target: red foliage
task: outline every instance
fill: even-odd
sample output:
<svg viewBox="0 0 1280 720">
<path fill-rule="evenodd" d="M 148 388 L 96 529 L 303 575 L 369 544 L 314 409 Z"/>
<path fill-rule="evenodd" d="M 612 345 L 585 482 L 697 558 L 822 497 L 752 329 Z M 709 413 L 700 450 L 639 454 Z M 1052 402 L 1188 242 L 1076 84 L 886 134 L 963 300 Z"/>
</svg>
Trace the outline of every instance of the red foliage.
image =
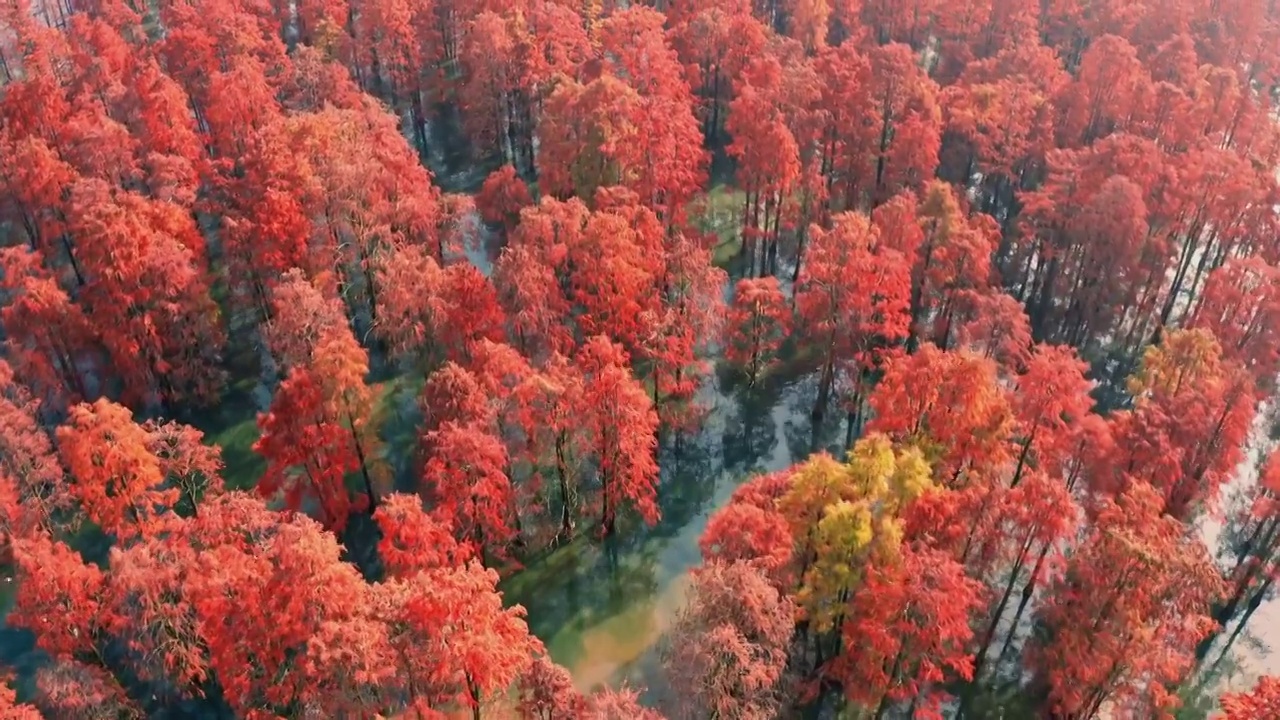
<svg viewBox="0 0 1280 720">
<path fill-rule="evenodd" d="M 589 438 L 588 445 L 597 463 L 602 492 L 602 529 L 605 534 L 615 533 L 617 514 L 624 501 L 631 504 L 645 522 L 652 524 L 657 521 L 659 512 L 656 502 L 658 471 L 655 455 L 658 419 L 652 403 L 642 387 L 629 371 L 626 352 L 603 336 L 594 336 L 584 344 L 575 360 L 584 373 L 583 398 L 586 410 L 584 421 Z"/>
<path fill-rule="evenodd" d="M 960 564 L 934 551 L 905 546 L 900 566 L 868 567 L 866 583 L 852 599 L 850 611 L 842 629 L 847 650 L 833 662 L 829 671 L 840 679 L 850 699 L 865 707 L 874 707 L 888 699 L 891 703 L 914 698 L 927 708 L 935 708 L 945 696 L 936 686 L 950 679 L 968 680 L 972 673 L 972 657 L 968 651 L 971 635 L 970 618 L 980 603 L 982 586 L 965 575 Z"/>
<path fill-rule="evenodd" d="M 1274 581 L 1278 462 L 1269 462 L 1228 531 L 1237 565 L 1218 572 L 1192 528 L 1242 466 L 1256 415 L 1280 372 L 1280 181 L 1275 89 L 1280 78 L 1280 22 L 1271 3 L 969 0 L 701 0 L 643 5 L 612 0 L 164 0 L 150 8 L 119 0 L 15 0 L 0 10 L 0 278 L 0 532 L 19 579 L 11 620 L 55 658 L 35 675 L 33 704 L 52 718 L 137 717 L 135 678 L 185 700 L 216 687 L 239 717 L 439 717 L 449 712 L 545 718 L 654 718 L 628 690 L 579 695 L 473 557 L 504 559 L 527 542 L 570 538 L 595 492 L 605 534 L 628 508 L 650 523 L 658 518 L 657 428 L 684 464 L 714 359 L 741 366 L 756 385 L 795 325 L 793 371 L 816 370 L 815 422 L 839 399 L 850 442 L 869 420 L 880 447 L 863 461 L 902 461 L 890 477 L 825 458 L 790 503 L 815 517 L 777 510 L 793 481 L 789 470 L 746 482 L 706 523 L 701 570 L 679 629 L 677 685 L 697 713 L 755 717 L 779 713 L 781 668 L 821 691 L 835 683 L 867 713 L 935 715 L 941 688 L 961 693 L 961 714 L 971 715 L 994 666 L 1028 679 L 1039 714 L 1167 716 L 1216 623 L 1238 636 Z M 257 371 L 277 393 L 259 420 L 260 494 L 282 498 L 286 514 L 221 486 L 222 456 L 197 429 L 165 419 L 220 400 L 230 375 L 242 389 Z M 370 370 L 423 381 L 425 492 L 378 501 L 401 423 L 380 428 Z M 388 583 L 366 583 L 308 511 L 336 531 L 366 502 L 374 511 Z M 424 161 L 459 170 L 454 146 L 503 165 L 474 194 L 441 193 Z M 885 483 L 903 483 L 920 496 L 881 519 L 844 506 L 818 533 L 826 497 L 882 496 Z M 54 538 L 76 538 L 86 517 L 116 540 L 108 563 L 92 566 Z M 1274 681 L 1223 700 L 1228 716 L 1267 714 Z M 741 239 L 742 281 L 725 309 L 725 276 L 711 261 Z M 1005 667 L 1027 611 L 1038 626 L 1023 668 Z M 482 220 L 500 229 L 506 245 L 489 274 L 481 255 Z M 827 441 L 818 421 L 807 445 L 799 428 L 782 428 L 794 460 Z M 823 604 L 789 641 L 788 603 Z M 743 195 L 705 191 L 713 152 L 731 161 L 714 179 Z M 0 690 L 0 715 L 33 715 Z"/>
<path fill-rule="evenodd" d="M 1100 499 L 1093 529 L 1072 557 L 1064 577 L 1056 583 L 1040 615 L 1051 630 L 1053 640 L 1035 649 L 1032 662 L 1056 712 L 1091 715 L 1105 702 L 1121 711 L 1139 714 L 1163 713 L 1176 706 L 1179 699 L 1166 688 L 1189 670 L 1194 661 L 1193 648 L 1214 626 L 1205 613 L 1209 602 L 1221 593 L 1222 583 L 1202 543 L 1187 534 L 1184 524 L 1160 512 L 1164 502 L 1158 490 L 1138 481 L 1115 500 Z"/>
<path fill-rule="evenodd" d="M 219 448 L 204 444 L 202 432 L 190 426 L 174 422 L 158 422 L 150 419 L 143 426 L 149 435 L 147 441 L 148 449 L 158 460 L 162 475 L 181 492 L 180 500 L 188 504 L 193 514 L 198 514 L 198 507 L 200 503 L 221 493 L 224 489 L 221 473 L 224 466 Z"/>
<path fill-rule="evenodd" d="M 909 309 L 910 282 L 908 263 L 899 251 L 884 246 L 866 216 L 853 213 L 843 213 L 834 217 L 832 230 L 814 228 L 807 262 L 802 271 L 795 298 L 798 327 L 802 329 L 804 338 L 820 350 L 821 374 L 815 415 L 821 415 L 826 409 L 838 369 L 845 369 L 850 378 L 850 394 L 856 398 L 862 394 L 862 375 L 877 364 L 885 347 L 906 338 L 910 324 Z"/>
<path fill-rule="evenodd" d="M 282 493 L 286 507 L 292 510 L 306 510 L 304 502 L 313 501 L 318 505 L 322 522 L 327 527 L 341 531 L 353 509 L 352 498 L 346 487 L 346 475 L 358 469 L 359 459 L 352 450 L 347 430 L 326 415 L 321 382 L 313 373 L 303 369 L 294 369 L 278 388 L 269 411 L 259 416 L 258 423 L 261 433 L 253 449 L 267 459 L 267 467 L 258 484 L 258 491 L 268 499 Z"/>
<path fill-rule="evenodd" d="M 1251 720 L 1280 715 L 1280 681 L 1273 677 L 1263 676 L 1249 693 L 1228 693 L 1223 695 L 1220 702 L 1224 713 L 1224 720 Z"/>
<path fill-rule="evenodd" d="M 762 371 L 768 368 L 789 330 L 791 313 L 775 277 L 743 279 L 735 287 L 733 302 L 725 325 L 726 345 L 725 358 L 746 370 L 750 382 L 754 384 Z"/>
<path fill-rule="evenodd" d="M 620 689 L 606 688 L 598 691 L 589 698 L 587 710 L 582 716 L 583 720 L 665 720 L 661 714 L 640 705 L 637 691 L 624 687 Z"/>
<path fill-rule="evenodd" d="M 521 211 L 526 207 L 533 205 L 533 201 L 526 183 L 518 176 L 514 167 L 510 165 L 505 165 L 487 177 L 476 197 L 476 205 L 482 218 L 489 224 L 502 227 L 505 233 L 510 233 L 518 223 Z"/>
<path fill-rule="evenodd" d="M 166 478 L 161 460 L 152 452 L 150 432 L 135 423 L 129 409 L 101 399 L 92 405 L 82 404 L 72 408 L 67 421 L 57 432 L 59 452 L 74 481 L 69 487 L 85 514 L 106 532 L 124 543 L 138 536 L 152 536 L 166 531 L 175 519 L 171 510 L 181 495 L 177 489 L 164 487 Z"/>
<path fill-rule="evenodd" d="M 11 625 L 32 630 L 39 647 L 57 658 L 71 660 L 82 654 L 92 654 L 100 632 L 108 618 L 102 607 L 105 579 L 98 567 L 84 562 L 75 551 L 45 535 L 14 539 L 13 552 L 17 590 L 8 620 Z"/>
<path fill-rule="evenodd" d="M 495 421 L 493 409 L 477 374 L 453 362 L 448 362 L 430 376 L 423 388 L 419 401 L 427 433 L 437 430 L 446 423 L 451 422 L 461 426 L 474 425 L 486 426 Z"/>
<path fill-rule="evenodd" d="M 72 720 L 140 720 L 146 716 L 126 695 L 118 680 L 102 668 L 65 660 L 40 669 L 36 672 L 34 704 L 50 717 Z"/>
<path fill-rule="evenodd" d="M 456 704 L 478 713 L 487 704 L 498 699 L 532 666 L 534 653 L 541 650 L 541 643 L 527 631 L 522 607 L 504 608 L 500 594 L 496 592 L 497 574 L 473 561 L 461 567 L 426 571 L 378 586 L 381 602 L 388 604 L 389 642 L 396 652 L 395 671 L 405 682 L 411 699 L 422 699 L 433 705 Z"/>
<path fill-rule="evenodd" d="M 236 496 L 228 496 L 228 502 L 207 507 L 196 530 L 204 548 L 184 590 L 199 620 L 199 633 L 227 702 L 240 713 L 276 711 L 297 704 L 331 715 L 370 715 L 381 703 L 380 691 L 394 675 L 388 628 L 375 617 L 370 589 L 353 566 L 342 561 L 337 538 L 306 518 L 285 519 Z M 231 535 L 220 529 L 230 525 Z"/>
<path fill-rule="evenodd" d="M 454 540 L 449 527 L 438 522 L 423 510 L 421 499 L 416 496 L 397 493 L 387 496 L 373 515 L 383 536 L 378 545 L 379 554 L 389 577 L 407 577 L 419 571 L 460 566 L 470 559 L 471 554 L 468 548 Z"/>
<path fill-rule="evenodd" d="M 80 364 L 90 354 L 89 348 L 94 336 L 91 323 L 79 306 L 73 303 L 54 275 L 44 268 L 40 254 L 20 248 L 0 249 L 0 267 L 4 270 L 0 285 L 8 299 L 0 314 L 6 329 L 5 346 L 11 363 L 36 394 L 59 404 L 87 399 L 89 392 Z"/>
<path fill-rule="evenodd" d="M 760 720 L 775 717 L 780 707 L 789 646 L 795 627 L 796 609 L 792 601 L 773 587 L 758 568 L 740 562 L 729 565 L 714 563 L 698 570 L 692 580 L 688 602 L 672 630 L 671 644 L 665 662 L 673 687 L 679 694 L 681 708 L 690 715 L 708 715 Z"/>
<path fill-rule="evenodd" d="M 444 277 L 441 267 L 428 248 L 416 245 L 409 245 L 394 250 L 386 255 L 379 270 L 381 298 L 381 311 L 378 324 L 374 329 L 376 336 L 388 343 L 395 356 L 418 366 L 427 365 L 442 353 L 432 346 L 440 333 L 437 327 L 443 320 L 439 299 L 443 287 Z"/>
<path fill-rule="evenodd" d="M 432 451 L 424 471 L 424 483 L 436 505 L 435 514 L 450 527 L 458 541 L 471 544 L 471 549 L 482 557 L 506 558 L 506 546 L 517 538 L 515 497 L 511 481 L 507 474 L 509 463 L 508 454 L 501 440 L 480 423 L 461 424 L 449 420 L 427 435 L 425 440 Z"/>
<path fill-rule="evenodd" d="M 994 362 L 965 351 L 945 352 L 926 344 L 918 353 L 897 358 L 890 363 L 870 399 L 875 418 L 868 427 L 869 432 L 882 432 L 901 442 L 915 444 L 935 452 L 934 473 L 938 483 L 949 486 L 963 486 L 972 482 L 971 475 L 980 476 L 1009 460 L 1009 442 L 1013 424 L 1009 396 L 997 379 Z"/>
<path fill-rule="evenodd" d="M 704 561 L 728 564 L 745 562 L 759 567 L 776 587 L 789 590 L 794 584 L 791 567 L 795 544 L 785 517 L 771 507 L 763 508 L 736 498 L 711 517 L 699 540 Z"/>
<path fill-rule="evenodd" d="M 65 485 L 64 474 L 47 433 L 40 425 L 40 404 L 32 398 L 26 388 L 18 382 L 8 364 L 0 359 L 0 472 L 11 485 L 11 507 L 6 507 L 5 533 L 24 533 L 35 528 L 53 529 L 59 513 L 67 508 L 71 498 Z"/>
<path fill-rule="evenodd" d="M 18 703 L 15 691 L 6 685 L 0 687 L 0 718 L 7 720 L 42 720 L 43 716 L 36 708 L 30 705 Z"/>
<path fill-rule="evenodd" d="M 470 360 L 471 344 L 483 340 L 499 342 L 504 339 L 505 317 L 493 284 L 474 266 L 468 263 L 450 265 L 444 270 L 436 313 L 439 318 L 438 339 L 445 349 L 445 358 L 464 363 Z"/>
<path fill-rule="evenodd" d="M 505 248 L 495 264 L 493 280 L 509 324 L 508 333 L 522 353 L 531 358 L 539 359 L 550 353 L 570 353 L 574 346 L 568 302 L 560 286 L 554 267 L 546 262 L 527 244 Z"/>
<path fill-rule="evenodd" d="M 1116 441 L 1116 454 L 1103 463 L 1096 484 L 1103 490 L 1117 493 L 1132 482 L 1147 481 L 1166 496 L 1165 511 L 1182 519 L 1216 506 L 1220 489 L 1240 462 L 1257 400 L 1253 379 L 1238 365 L 1223 360 L 1219 344 L 1207 330 L 1171 331 L 1160 345 L 1148 349 L 1141 368 L 1130 380 L 1130 389 L 1135 395 L 1134 410 L 1117 413 L 1110 420 Z"/>
</svg>

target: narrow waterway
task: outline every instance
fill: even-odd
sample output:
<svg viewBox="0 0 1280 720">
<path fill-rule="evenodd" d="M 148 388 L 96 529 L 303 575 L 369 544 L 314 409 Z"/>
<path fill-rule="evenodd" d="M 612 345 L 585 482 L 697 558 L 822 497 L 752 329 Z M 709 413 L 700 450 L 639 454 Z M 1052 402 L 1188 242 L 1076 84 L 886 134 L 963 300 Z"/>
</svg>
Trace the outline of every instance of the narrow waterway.
<svg viewBox="0 0 1280 720">
<path fill-rule="evenodd" d="M 662 638 L 681 608 L 689 571 L 700 562 L 698 540 L 712 512 L 726 504 L 736 487 L 755 474 L 783 469 L 808 455 L 814 446 L 825 447 L 839 440 L 837 422 L 817 435 L 809 415 L 816 395 L 816 381 L 808 378 L 787 385 L 769 397 L 757 397 L 738 391 L 728 395 L 714 379 L 705 387 L 700 400 L 710 410 L 699 432 L 664 442 L 660 455 L 662 520 L 652 528 L 633 527 L 616 539 L 603 542 L 593 537 L 582 537 L 536 561 L 504 583 L 507 603 L 526 606 L 531 629 L 546 645 L 553 659 L 569 669 L 581 690 L 622 683 L 644 688 L 646 705 L 663 706 L 667 698 L 659 661 Z"/>
</svg>

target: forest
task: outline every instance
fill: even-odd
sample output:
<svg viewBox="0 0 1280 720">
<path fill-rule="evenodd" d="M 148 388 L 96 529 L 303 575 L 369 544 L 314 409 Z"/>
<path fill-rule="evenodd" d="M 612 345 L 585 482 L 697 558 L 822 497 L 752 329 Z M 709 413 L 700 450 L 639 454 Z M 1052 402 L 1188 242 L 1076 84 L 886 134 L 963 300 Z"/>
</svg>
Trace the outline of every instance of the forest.
<svg viewBox="0 0 1280 720">
<path fill-rule="evenodd" d="M 563 720 L 1280 718 L 1280 677 L 1265 657 L 1265 613 L 1280 577 L 1280 207 L 1280 6 L 1273 0 L 290 0 L 5 0 L 0 3 L 0 566 L 0 717 L 13 720 L 357 718 Z M 586 679 L 553 641 L 538 601 L 569 551 L 612 557 L 676 529 L 693 534 L 673 616 L 652 648 L 654 670 Z M 776 430 L 780 397 L 798 409 Z M 786 437 L 777 467 L 761 459 Z"/>
</svg>

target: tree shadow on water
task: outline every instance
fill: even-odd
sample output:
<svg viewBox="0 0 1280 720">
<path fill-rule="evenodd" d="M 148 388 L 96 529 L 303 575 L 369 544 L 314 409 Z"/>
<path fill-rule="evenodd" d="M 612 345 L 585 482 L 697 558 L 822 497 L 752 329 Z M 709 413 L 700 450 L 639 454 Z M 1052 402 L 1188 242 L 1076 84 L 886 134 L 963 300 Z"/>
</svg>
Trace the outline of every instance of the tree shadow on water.
<svg viewBox="0 0 1280 720">
<path fill-rule="evenodd" d="M 648 539 L 671 536 L 686 526 L 692 519 L 705 510 L 714 497 L 716 486 L 722 475 L 722 467 L 714 447 L 715 441 L 705 431 L 694 434 L 684 434 L 668 441 L 658 452 L 661 475 L 658 493 L 661 517 L 658 523 L 645 534 Z"/>
<path fill-rule="evenodd" d="M 780 388 L 770 385 L 755 388 L 745 387 L 736 392 L 734 407 L 726 418 L 722 442 L 724 470 L 734 474 L 745 475 L 761 468 L 761 460 L 772 455 L 778 443 L 778 430 L 773 410 L 781 401 Z"/>
<path fill-rule="evenodd" d="M 838 456 L 843 454 L 839 447 L 843 439 L 840 432 L 842 421 L 840 414 L 828 411 L 819 419 L 814 419 L 812 410 L 816 404 L 818 395 L 818 377 L 808 376 L 797 381 L 792 392 L 786 399 L 786 419 L 783 424 L 784 434 L 793 462 L 800 462 L 815 452 L 826 451 Z"/>
<path fill-rule="evenodd" d="M 521 604 L 527 609 L 530 629 L 545 642 L 557 662 L 573 668 L 581 658 L 583 633 L 625 612 L 634 606 L 650 601 L 659 590 L 657 546 L 651 545 L 628 546 L 633 544 L 623 539 L 604 539 L 582 536 L 533 563 L 522 572 L 504 581 L 501 587 L 508 605 Z"/>
</svg>

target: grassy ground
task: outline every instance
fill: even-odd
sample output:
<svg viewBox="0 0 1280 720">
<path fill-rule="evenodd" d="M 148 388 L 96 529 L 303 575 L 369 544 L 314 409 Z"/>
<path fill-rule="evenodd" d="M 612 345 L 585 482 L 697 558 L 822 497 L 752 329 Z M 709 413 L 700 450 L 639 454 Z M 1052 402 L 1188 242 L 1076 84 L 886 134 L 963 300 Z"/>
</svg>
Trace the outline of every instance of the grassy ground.
<svg viewBox="0 0 1280 720">
<path fill-rule="evenodd" d="M 251 415 L 228 427 L 221 432 L 207 437 L 208 442 L 221 446 L 224 464 L 224 480 L 228 489 L 247 489 L 253 487 L 265 469 L 265 460 L 251 448 L 259 436 L 255 415 Z"/>
<path fill-rule="evenodd" d="M 716 266 L 724 268 L 736 257 L 741 247 L 740 222 L 744 194 L 741 190 L 722 184 L 714 187 L 704 196 L 693 203 L 691 212 L 695 226 L 704 232 L 714 233 L 720 240 L 713 252 L 713 262 Z"/>
</svg>

